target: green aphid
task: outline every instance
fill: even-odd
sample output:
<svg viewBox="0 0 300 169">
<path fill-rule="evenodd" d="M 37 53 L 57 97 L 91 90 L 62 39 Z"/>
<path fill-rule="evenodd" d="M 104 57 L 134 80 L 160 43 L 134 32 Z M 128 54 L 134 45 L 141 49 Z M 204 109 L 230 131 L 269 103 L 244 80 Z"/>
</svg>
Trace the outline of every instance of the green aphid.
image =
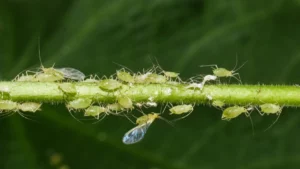
<svg viewBox="0 0 300 169">
<path fill-rule="evenodd" d="M 133 105 L 132 100 L 128 97 L 119 97 L 117 100 L 118 104 L 123 108 L 128 109 L 133 109 L 134 108 Z"/>
<path fill-rule="evenodd" d="M 171 78 L 178 78 L 179 77 L 179 73 L 167 71 L 163 71 L 163 73 L 166 77 Z"/>
<path fill-rule="evenodd" d="M 153 73 L 149 75 L 148 75 L 145 81 L 147 83 L 154 83 L 158 84 L 165 83 L 167 82 L 167 78 L 165 76 Z"/>
<path fill-rule="evenodd" d="M 60 83 L 62 84 L 58 84 L 58 88 L 64 93 L 68 96 L 73 96 L 77 94 L 77 91 L 75 85 L 71 83 Z"/>
<path fill-rule="evenodd" d="M 147 83 L 146 80 L 147 82 L 147 77 L 153 73 L 147 72 L 149 73 L 141 74 L 135 74 L 134 77 L 134 83 L 139 83 L 140 84 Z"/>
<path fill-rule="evenodd" d="M 99 82 L 99 87 L 104 90 L 111 91 L 113 91 L 120 88 L 122 85 L 123 84 L 118 81 L 113 79 L 106 79 Z"/>
<path fill-rule="evenodd" d="M 42 109 L 40 108 L 42 104 L 40 103 L 30 102 L 26 102 L 24 103 L 18 104 L 18 109 L 24 112 L 33 112 L 33 113 L 37 111 L 39 111 Z"/>
<path fill-rule="evenodd" d="M 105 107 L 97 106 L 91 106 L 85 110 L 85 112 L 84 116 L 91 116 L 97 118 L 95 119 L 99 119 L 100 115 L 103 113 L 105 113 L 105 116 L 108 111 Z"/>
<path fill-rule="evenodd" d="M 34 82 L 38 80 L 36 78 L 35 75 L 24 75 L 22 74 L 21 76 L 16 78 L 16 81 L 23 82 Z"/>
<path fill-rule="evenodd" d="M 224 110 L 221 118 L 223 120 L 230 120 L 239 116 L 240 114 L 245 113 L 245 114 L 248 118 L 249 115 L 247 109 L 243 107 L 237 106 L 232 106 L 234 107 L 229 107 Z"/>
<path fill-rule="evenodd" d="M 36 75 L 36 81 L 43 82 L 51 82 L 60 81 L 64 80 L 64 77 L 62 76 L 56 76 L 55 74 L 39 73 Z"/>
<path fill-rule="evenodd" d="M 0 100 L 0 111 L 17 111 L 18 109 L 18 104 L 19 103 L 15 102 L 8 100 Z"/>
<path fill-rule="evenodd" d="M 113 104 L 108 104 L 107 107 L 108 110 L 118 112 L 118 111 L 122 111 L 123 109 L 123 107 L 118 103 L 111 103 Z"/>
<path fill-rule="evenodd" d="M 265 114 L 275 114 L 279 115 L 281 113 L 282 109 L 283 108 L 278 105 L 269 103 L 266 103 L 259 106 L 261 110 L 261 112 L 263 112 Z"/>
<path fill-rule="evenodd" d="M 225 103 L 219 100 L 214 100 L 212 103 L 213 106 L 217 108 L 223 108 L 225 105 Z"/>
<path fill-rule="evenodd" d="M 87 108 L 91 105 L 92 101 L 91 99 L 87 99 L 79 98 L 80 99 L 73 100 L 68 103 L 67 106 L 69 109 L 83 109 Z"/>
<path fill-rule="evenodd" d="M 170 109 L 169 109 L 171 113 L 169 114 L 174 114 L 181 115 L 179 114 L 189 113 L 193 111 L 193 106 L 189 104 L 190 105 L 179 105 L 175 106 Z"/>
<path fill-rule="evenodd" d="M 129 83 L 134 83 L 135 81 L 134 77 L 129 73 L 124 71 L 117 71 L 117 78 L 122 81 Z"/>
</svg>

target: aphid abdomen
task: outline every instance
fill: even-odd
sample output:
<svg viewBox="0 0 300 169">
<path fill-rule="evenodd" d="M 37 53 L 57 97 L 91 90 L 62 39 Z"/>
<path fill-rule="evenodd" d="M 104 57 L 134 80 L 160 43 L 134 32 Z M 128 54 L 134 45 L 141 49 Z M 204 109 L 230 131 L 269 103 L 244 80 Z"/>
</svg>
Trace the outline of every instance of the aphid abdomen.
<svg viewBox="0 0 300 169">
<path fill-rule="evenodd" d="M 119 97 L 117 100 L 119 104 L 120 105 L 122 105 L 120 106 L 126 109 L 130 109 L 134 108 L 133 105 L 132 100 L 128 97 Z"/>
<path fill-rule="evenodd" d="M 134 83 L 135 81 L 133 76 L 131 75 L 130 74 L 130 73 L 123 71 L 117 71 L 117 78 L 125 82 L 130 83 Z"/>
<path fill-rule="evenodd" d="M 122 85 L 121 83 L 116 80 L 112 79 L 105 79 L 107 80 L 103 80 L 99 82 L 99 87 L 104 90 L 111 91 L 113 91 L 120 88 Z"/>
<path fill-rule="evenodd" d="M 68 103 L 67 106 L 69 109 L 84 109 L 90 106 L 92 102 L 92 100 L 91 99 L 87 99 L 79 98 L 80 99 L 73 100 Z"/>
<path fill-rule="evenodd" d="M 233 76 L 231 71 L 228 70 L 224 68 L 217 68 L 213 70 L 213 74 L 217 76 L 218 77 L 229 77 Z"/>
<path fill-rule="evenodd" d="M 169 114 L 180 114 L 187 113 L 193 111 L 193 106 L 191 105 L 177 105 L 179 106 L 175 106 L 170 109 L 169 109 L 171 113 Z"/>
<path fill-rule="evenodd" d="M 8 100 L 0 100 L 0 110 L 9 111 L 16 111 L 18 108 L 18 103 Z"/>
<path fill-rule="evenodd" d="M 275 104 L 266 103 L 266 104 L 261 105 L 259 106 L 262 112 L 268 114 L 275 114 L 280 113 L 281 109 L 281 107 Z"/>
<path fill-rule="evenodd" d="M 42 110 L 40 108 L 42 104 L 41 103 L 29 102 L 24 102 L 26 103 L 22 103 L 18 105 L 18 109 L 24 112 L 33 112 L 33 113 L 37 111 L 38 111 Z"/>
<path fill-rule="evenodd" d="M 243 113 L 247 113 L 247 111 L 244 107 L 236 106 L 232 106 L 234 107 L 229 107 L 224 110 L 222 116 L 222 120 L 229 120 L 233 118 L 235 118 L 241 114 Z"/>
</svg>

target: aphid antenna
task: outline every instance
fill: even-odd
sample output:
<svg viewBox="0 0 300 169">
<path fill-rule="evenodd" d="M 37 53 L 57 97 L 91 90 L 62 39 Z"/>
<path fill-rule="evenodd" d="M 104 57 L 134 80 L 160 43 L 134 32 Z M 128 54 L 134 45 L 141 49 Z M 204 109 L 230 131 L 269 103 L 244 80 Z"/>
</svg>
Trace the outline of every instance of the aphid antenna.
<svg viewBox="0 0 300 169">
<path fill-rule="evenodd" d="M 77 121 L 82 124 L 84 123 L 81 121 L 73 115 L 72 110 L 68 108 L 68 110 L 71 116 Z"/>
<path fill-rule="evenodd" d="M 166 103 L 165 105 L 161 104 L 160 109 L 160 113 L 158 114 L 163 114 L 168 106 L 168 104 L 172 104 L 170 103 Z"/>
<path fill-rule="evenodd" d="M 136 124 L 133 120 L 132 122 L 132 118 L 131 120 L 125 113 L 124 115 L 132 124 L 136 125 Z M 136 117 L 135 116 L 131 114 L 133 117 L 138 118 Z"/>
<path fill-rule="evenodd" d="M 219 67 L 215 64 L 210 64 L 208 65 L 201 65 L 198 67 L 209 67 L 217 69 Z"/>
<path fill-rule="evenodd" d="M 132 71 L 132 70 L 125 66 L 121 64 L 114 62 L 113 63 L 115 64 L 121 67 L 123 67 L 119 70 L 124 70 L 125 71 L 126 70 L 133 74 L 135 73 Z"/>
<path fill-rule="evenodd" d="M 146 115 L 141 108 L 139 109 L 135 109 L 138 111 L 143 115 Z"/>
<path fill-rule="evenodd" d="M 267 128 L 263 131 L 265 132 L 271 128 L 278 120 L 281 114 L 280 112 L 277 117 L 273 123 Z"/>
<path fill-rule="evenodd" d="M 175 123 L 172 121 L 168 120 L 165 118 L 161 116 L 159 116 L 156 118 L 163 120 L 164 121 L 173 127 L 175 127 Z"/>
<path fill-rule="evenodd" d="M 22 117 L 28 120 L 39 123 L 39 122 L 30 118 L 30 115 L 27 115 L 26 117 L 25 113 L 23 113 L 19 111 L 16 112 Z M 28 116 L 29 116 L 29 117 L 28 118 Z"/>
<path fill-rule="evenodd" d="M 98 121 L 91 123 L 94 124 L 95 124 L 101 121 L 105 118 L 107 114 L 105 113 L 101 115 L 98 115 L 97 120 Z M 100 116 L 101 116 L 101 117 L 100 118 Z"/>
<path fill-rule="evenodd" d="M 5 112 L 1 111 L 0 114 L 0 119 L 4 118 L 9 117 L 15 114 L 15 112 Z"/>
</svg>

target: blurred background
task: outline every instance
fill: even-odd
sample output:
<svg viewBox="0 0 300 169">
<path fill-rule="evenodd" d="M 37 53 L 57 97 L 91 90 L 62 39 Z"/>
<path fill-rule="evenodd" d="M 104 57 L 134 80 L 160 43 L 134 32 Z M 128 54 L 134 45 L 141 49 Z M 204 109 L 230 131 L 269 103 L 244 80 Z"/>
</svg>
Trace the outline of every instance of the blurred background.
<svg viewBox="0 0 300 169">
<path fill-rule="evenodd" d="M 153 65 L 149 57 L 156 57 L 162 67 L 166 70 L 180 72 L 182 80 L 200 74 L 211 73 L 211 68 L 200 68 L 199 65 L 213 64 L 232 69 L 238 55 L 239 65 L 248 61 L 239 71 L 243 82 L 247 84 L 299 84 L 300 48 L 300 0 L 226 0 L 109 0 L 54 0 L 50 1 L 32 0 L 0 0 L 0 80 L 12 80 L 22 70 L 39 67 L 38 52 L 38 38 L 40 38 L 42 62 L 45 66 L 72 67 L 80 70 L 87 74 L 109 75 L 121 68 L 113 62 L 127 66 L 134 71 L 140 71 Z M 172 127 L 160 119 L 154 122 L 142 142 L 129 146 L 122 143 L 122 135 L 134 126 L 124 118 L 108 117 L 96 124 L 81 124 L 70 116 L 64 105 L 43 105 L 43 111 L 35 114 L 32 122 L 17 115 L 0 119 L 0 168 L 9 169 L 22 168 L 27 169 L 78 169 L 119 168 L 142 169 L 212 169 L 216 168 L 263 169 L 300 168 L 300 137 L 299 133 L 300 125 L 299 108 L 285 108 L 278 122 L 268 131 L 263 132 L 276 118 L 276 116 L 260 116 L 256 113 L 252 113 L 255 135 L 252 134 L 252 128 L 249 118 L 242 116 L 229 122 L 221 120 L 221 111 L 211 107 L 197 106 L 192 114 Z"/>
</svg>

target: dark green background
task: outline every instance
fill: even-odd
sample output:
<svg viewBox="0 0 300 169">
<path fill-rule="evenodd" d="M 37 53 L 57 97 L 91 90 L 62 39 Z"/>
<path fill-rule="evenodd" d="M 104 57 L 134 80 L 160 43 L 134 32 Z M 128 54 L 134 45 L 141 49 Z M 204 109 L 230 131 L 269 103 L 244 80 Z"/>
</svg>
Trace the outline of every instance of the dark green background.
<svg viewBox="0 0 300 169">
<path fill-rule="evenodd" d="M 222 67 L 233 68 L 235 64 L 235 58 L 238 54 L 239 64 L 249 61 L 240 71 L 243 83 L 254 84 L 299 84 L 300 38 L 300 0 L 152 0 L 85 0 L 79 1 L 71 0 L 33 1 L 19 0 L 1 0 L 0 5 L 0 80 L 10 80 L 22 70 L 39 66 L 38 55 L 38 37 L 40 37 L 42 59 L 45 66 L 72 67 L 89 74 L 110 75 L 120 68 L 114 62 L 125 65 L 135 71 L 139 71 L 152 65 L 149 56 L 156 57 L 164 69 L 180 72 L 183 79 L 200 74 L 212 72 L 209 68 L 198 68 L 204 64 L 217 64 Z M 178 122 L 174 128 L 160 120 L 155 121 L 142 142 L 128 146 L 121 143 L 122 135 L 134 126 L 123 118 L 109 117 L 95 125 L 81 124 L 72 118 L 63 105 L 44 105 L 43 110 L 33 117 L 37 122 L 30 121 L 16 115 L 0 120 L 0 168 L 11 169 L 28 168 L 55 169 L 49 163 L 50 153 L 57 152 L 63 155 L 63 163 L 74 169 L 114 168 L 151 169 L 161 168 L 178 169 L 203 169 L 224 168 L 263 169 L 300 168 L 300 162 L 300 120 L 299 111 L 295 108 L 285 108 L 278 122 L 267 132 L 262 131 L 276 119 L 276 116 L 259 116 L 256 112 L 252 114 L 256 134 L 253 137 L 250 121 L 243 115 L 229 122 L 220 120 L 221 111 L 208 107 L 198 106 L 188 118 Z"/>
</svg>

